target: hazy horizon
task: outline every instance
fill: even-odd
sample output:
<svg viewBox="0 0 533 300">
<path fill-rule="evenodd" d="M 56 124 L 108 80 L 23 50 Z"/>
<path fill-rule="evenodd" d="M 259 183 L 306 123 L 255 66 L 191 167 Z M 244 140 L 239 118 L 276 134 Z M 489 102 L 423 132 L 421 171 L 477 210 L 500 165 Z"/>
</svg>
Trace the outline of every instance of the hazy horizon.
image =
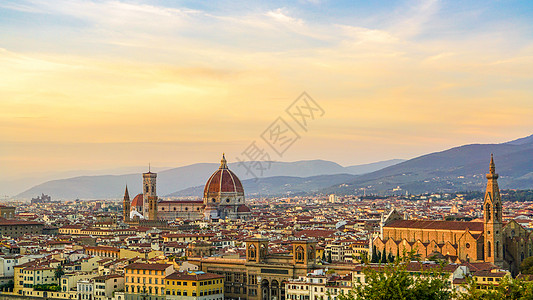
<svg viewBox="0 0 533 300">
<path fill-rule="evenodd" d="M 501 143 L 530 135 L 533 127 L 533 73 L 533 5 L 528 1 L 490 2 L 411 1 L 359 2 L 301 1 L 289 2 L 229 1 L 202 3 L 190 1 L 62 1 L 25 0 L 0 2 L 0 147 L 1 181 L 33 174 L 79 170 L 104 170 L 146 165 L 172 167 L 201 162 L 218 162 L 223 151 L 233 163 L 253 141 L 261 141 L 261 135 L 279 116 L 288 121 L 301 137 L 281 156 L 271 152 L 271 159 L 281 161 L 324 159 L 346 166 L 400 158 L 405 159 L 470 143 Z M 310 122 L 304 131 L 284 111 L 305 90 L 325 112 Z M 263 142 L 261 148 L 271 151 Z"/>
</svg>

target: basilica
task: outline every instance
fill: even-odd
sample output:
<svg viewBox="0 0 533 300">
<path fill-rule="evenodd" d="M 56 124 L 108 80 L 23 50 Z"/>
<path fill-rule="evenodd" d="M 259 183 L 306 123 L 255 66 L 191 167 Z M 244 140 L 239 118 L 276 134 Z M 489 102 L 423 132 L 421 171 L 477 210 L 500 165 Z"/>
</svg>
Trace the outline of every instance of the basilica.
<svg viewBox="0 0 533 300">
<path fill-rule="evenodd" d="M 237 219 L 246 219 L 250 217 L 251 213 L 250 209 L 246 206 L 244 191 L 242 184 L 238 177 L 229 169 L 224 155 L 223 154 L 220 166 L 209 178 L 204 186 L 203 200 L 194 201 L 162 200 L 157 196 L 156 189 L 156 185 L 157 173 L 149 172 L 143 174 L 143 192 L 136 195 L 131 202 L 127 186 L 126 188 L 123 203 L 123 215 L 125 223 L 138 223 L 141 221 L 171 221 L 179 219 L 194 220 L 200 220 Z"/>
<path fill-rule="evenodd" d="M 494 158 L 491 156 L 489 172 L 486 176 L 487 180 L 487 185 L 482 208 L 483 214 L 483 221 L 473 221 L 469 222 L 457 221 L 406 220 L 394 210 L 382 219 L 380 226 L 380 236 L 373 240 L 374 255 L 385 252 L 394 256 L 413 251 L 423 259 L 434 256 L 443 257 L 452 262 L 490 262 L 501 268 L 508 269 L 514 274 L 518 274 L 518 268 L 524 259 L 533 255 L 533 235 L 514 220 L 507 222 L 502 221 L 502 203 L 497 180 L 499 175 L 495 172 Z"/>
</svg>

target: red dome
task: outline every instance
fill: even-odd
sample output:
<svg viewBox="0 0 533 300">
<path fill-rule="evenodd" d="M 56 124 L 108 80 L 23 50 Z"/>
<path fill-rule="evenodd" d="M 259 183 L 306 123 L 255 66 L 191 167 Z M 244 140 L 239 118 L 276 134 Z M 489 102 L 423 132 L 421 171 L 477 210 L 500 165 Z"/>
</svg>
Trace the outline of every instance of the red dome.
<svg viewBox="0 0 533 300">
<path fill-rule="evenodd" d="M 250 208 L 249 208 L 245 205 L 240 205 L 237 210 L 237 212 L 243 213 L 244 212 L 251 212 Z"/>
<path fill-rule="evenodd" d="M 142 207 L 143 205 L 143 195 L 142 193 L 135 196 L 136 197 L 132 200 L 131 205 L 133 207 Z"/>
<path fill-rule="evenodd" d="M 236 193 L 239 195 L 244 195 L 244 190 L 241 182 L 237 176 L 233 172 L 228 169 L 225 158 L 223 157 L 220 168 L 215 172 L 211 176 L 208 180 L 205 186 L 204 191 L 204 198 L 213 198 L 219 195 L 219 193 Z"/>
</svg>

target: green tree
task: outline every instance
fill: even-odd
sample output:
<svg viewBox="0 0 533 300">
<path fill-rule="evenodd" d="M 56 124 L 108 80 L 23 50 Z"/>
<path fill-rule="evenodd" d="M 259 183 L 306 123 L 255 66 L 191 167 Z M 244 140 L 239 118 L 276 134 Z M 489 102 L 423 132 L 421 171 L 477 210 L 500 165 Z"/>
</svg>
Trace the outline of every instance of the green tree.
<svg viewBox="0 0 533 300">
<path fill-rule="evenodd" d="M 388 263 L 387 262 L 387 256 L 385 248 L 382 253 L 381 261 L 380 262 L 384 264 Z"/>
<path fill-rule="evenodd" d="M 521 264 L 519 269 L 522 274 L 533 274 L 533 256 L 525 259 Z"/>
<path fill-rule="evenodd" d="M 339 296 L 339 300 L 351 300 L 355 299 L 372 300 L 416 300 L 435 299 L 448 300 L 453 298 L 454 294 L 451 290 L 449 281 L 447 280 L 448 274 L 442 272 L 442 265 L 434 271 L 422 271 L 415 273 L 408 272 L 406 269 L 408 263 L 413 257 L 412 253 L 403 259 L 398 258 L 392 263 L 382 267 L 378 270 L 374 269 L 368 266 L 363 270 L 365 277 L 365 284 L 360 284 L 353 287 L 352 291 L 346 295 Z"/>
<path fill-rule="evenodd" d="M 63 276 L 65 274 L 62 266 L 60 264 L 56 269 L 54 273 L 56 279 L 60 279 L 62 275 Z"/>
<path fill-rule="evenodd" d="M 506 277 L 504 277 L 498 286 L 491 285 L 480 288 L 473 278 L 467 278 L 467 283 L 465 284 L 466 292 L 459 294 L 458 299 L 461 300 L 497 300 L 501 299 L 518 300 L 528 300 L 533 299 L 533 283 L 517 279 L 513 279 Z"/>
</svg>

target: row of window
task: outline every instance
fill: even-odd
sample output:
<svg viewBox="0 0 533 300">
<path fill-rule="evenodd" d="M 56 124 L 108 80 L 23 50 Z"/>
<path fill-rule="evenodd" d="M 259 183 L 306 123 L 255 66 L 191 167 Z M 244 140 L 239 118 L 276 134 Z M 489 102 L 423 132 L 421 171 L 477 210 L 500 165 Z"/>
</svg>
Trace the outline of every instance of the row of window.
<svg viewBox="0 0 533 300">
<path fill-rule="evenodd" d="M 154 283 L 155 284 L 159 284 L 159 280 L 158 278 L 154 278 L 154 280 L 152 280 L 152 277 L 127 277 L 129 276 L 125 277 L 125 282 L 128 283 L 128 282 L 133 283 L 146 283 L 150 284 Z M 161 280 L 161 284 L 164 284 L 164 280 L 162 278 Z"/>
<path fill-rule="evenodd" d="M 207 291 L 202 290 L 199 292 L 199 296 L 204 296 L 216 294 L 221 294 L 223 293 L 223 289 L 215 289 L 211 290 L 211 289 Z M 180 291 L 182 290 L 168 290 L 167 288 L 166 294 L 168 295 L 187 296 L 188 296 L 188 291 L 186 290 Z M 194 297 L 197 296 L 197 292 L 196 291 L 192 291 L 190 295 Z"/>
<path fill-rule="evenodd" d="M 152 275 L 164 275 L 164 271 L 153 270 L 130 270 L 126 269 L 125 272 L 131 274 L 142 274 L 147 275 L 145 274 Z M 148 273 L 146 272 L 148 271 Z"/>
</svg>

